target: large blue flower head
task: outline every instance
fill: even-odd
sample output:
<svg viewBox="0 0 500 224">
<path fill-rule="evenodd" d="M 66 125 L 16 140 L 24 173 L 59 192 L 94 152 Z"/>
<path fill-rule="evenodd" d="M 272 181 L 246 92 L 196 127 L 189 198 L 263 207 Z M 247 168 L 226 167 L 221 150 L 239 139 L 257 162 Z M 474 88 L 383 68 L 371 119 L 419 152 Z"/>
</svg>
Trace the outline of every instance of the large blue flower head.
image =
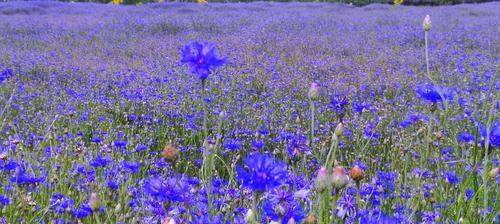
<svg viewBox="0 0 500 224">
<path fill-rule="evenodd" d="M 280 185 L 285 179 L 287 175 L 287 169 L 285 164 L 281 161 L 275 160 L 272 156 L 268 155 L 264 155 L 257 153 L 258 154 L 250 155 L 243 160 L 247 169 L 243 168 L 239 166 L 236 167 L 237 175 L 238 180 L 246 187 L 258 192 L 264 192 L 272 189 Z"/>
<path fill-rule="evenodd" d="M 433 103 L 442 101 L 441 95 L 446 100 L 453 100 L 453 92 L 448 89 L 444 87 L 438 85 L 428 84 L 423 84 L 418 87 L 416 91 L 422 99 Z"/>
<path fill-rule="evenodd" d="M 214 68 L 221 66 L 226 63 L 226 60 L 218 58 L 215 53 L 215 47 L 213 44 L 207 43 L 194 42 L 190 44 L 185 46 L 181 50 L 181 63 L 188 65 L 190 72 L 198 76 L 201 80 L 205 80 L 209 75 Z"/>
</svg>

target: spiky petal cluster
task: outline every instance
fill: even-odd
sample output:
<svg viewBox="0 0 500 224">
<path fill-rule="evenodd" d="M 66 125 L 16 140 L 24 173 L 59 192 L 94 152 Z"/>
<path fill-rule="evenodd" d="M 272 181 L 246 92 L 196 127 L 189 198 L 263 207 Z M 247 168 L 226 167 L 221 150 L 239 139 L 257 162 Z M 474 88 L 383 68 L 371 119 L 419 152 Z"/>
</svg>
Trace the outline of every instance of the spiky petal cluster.
<svg viewBox="0 0 500 224">
<path fill-rule="evenodd" d="M 285 164 L 281 161 L 275 160 L 273 156 L 256 153 L 258 154 L 251 155 L 244 159 L 245 168 L 238 166 L 236 167 L 237 175 L 238 180 L 245 186 L 257 192 L 264 192 L 272 189 L 280 185 L 285 179 L 287 175 L 287 169 Z"/>
<path fill-rule="evenodd" d="M 202 80 L 207 79 L 212 70 L 226 63 L 226 60 L 224 59 L 217 58 L 215 51 L 215 47 L 213 44 L 201 42 L 194 42 L 185 46 L 181 50 L 181 63 L 187 65 L 192 73 Z"/>
</svg>

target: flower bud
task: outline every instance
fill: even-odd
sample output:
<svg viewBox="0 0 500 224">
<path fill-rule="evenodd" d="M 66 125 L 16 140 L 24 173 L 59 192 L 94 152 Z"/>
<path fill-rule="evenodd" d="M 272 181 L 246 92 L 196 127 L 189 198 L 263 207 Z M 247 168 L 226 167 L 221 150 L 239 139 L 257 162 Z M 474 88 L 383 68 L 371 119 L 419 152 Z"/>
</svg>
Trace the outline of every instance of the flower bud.
<svg viewBox="0 0 500 224">
<path fill-rule="evenodd" d="M 305 218 L 304 223 L 305 224 L 316 224 L 317 222 L 317 218 L 315 214 L 313 213 L 311 213 Z"/>
<path fill-rule="evenodd" d="M 318 172 L 316 179 L 317 188 L 321 191 L 329 187 L 327 186 L 330 186 L 331 182 L 331 178 L 329 178 L 327 169 L 325 167 L 321 167 Z"/>
<path fill-rule="evenodd" d="M 91 193 L 91 195 L 89 201 L 89 205 L 93 212 L 94 211 L 95 211 L 99 209 L 101 205 L 101 203 L 97 193 Z"/>
<path fill-rule="evenodd" d="M 432 25 L 431 24 L 430 16 L 428 15 L 426 15 L 423 22 L 423 28 L 425 32 L 426 30 L 426 32 L 430 30 Z"/>
<path fill-rule="evenodd" d="M 341 121 L 336 127 L 334 133 L 336 137 L 341 137 L 343 135 L 344 129 L 344 125 Z"/>
<path fill-rule="evenodd" d="M 314 82 L 312 83 L 311 84 L 308 92 L 308 96 L 310 99 L 314 99 L 317 98 L 319 90 L 320 87 L 318 83 Z"/>
<path fill-rule="evenodd" d="M 289 219 L 287 223 L 288 224 L 296 224 L 296 222 L 294 218 L 293 217 Z"/>
<path fill-rule="evenodd" d="M 344 172 L 344 168 L 340 166 L 336 166 L 334 171 L 331 178 L 332 178 L 332 184 L 334 188 L 338 190 L 342 189 L 348 185 L 349 180 L 347 176 Z"/>
<path fill-rule="evenodd" d="M 494 179 L 499 175 L 500 171 L 500 167 L 496 167 L 496 168 L 491 169 L 488 174 L 488 176 L 492 179 Z"/>
<path fill-rule="evenodd" d="M 170 145 L 165 146 L 161 154 L 162 157 L 168 161 L 171 162 L 176 160 L 178 155 L 178 150 L 176 148 L 169 144 Z"/>
<path fill-rule="evenodd" d="M 1 154 L 0 152 L 0 160 L 5 161 L 8 159 L 8 154 L 6 152 L 2 152 Z"/>
<path fill-rule="evenodd" d="M 358 182 L 364 178 L 364 174 L 362 169 L 357 165 L 356 165 L 350 170 L 349 174 L 352 179 L 357 182 Z"/>
<path fill-rule="evenodd" d="M 255 220 L 255 215 L 252 209 L 248 209 L 248 210 L 245 215 L 245 221 L 248 223 L 253 223 Z"/>
</svg>

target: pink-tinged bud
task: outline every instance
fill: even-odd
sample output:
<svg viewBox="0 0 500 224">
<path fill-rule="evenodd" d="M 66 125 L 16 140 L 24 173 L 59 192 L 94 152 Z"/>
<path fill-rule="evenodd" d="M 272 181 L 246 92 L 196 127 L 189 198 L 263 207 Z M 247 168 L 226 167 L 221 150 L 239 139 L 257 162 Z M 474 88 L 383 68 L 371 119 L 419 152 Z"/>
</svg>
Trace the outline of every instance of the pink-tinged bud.
<svg viewBox="0 0 500 224">
<path fill-rule="evenodd" d="M 431 22 L 430 16 L 428 15 L 426 15 L 423 22 L 423 28 L 425 32 L 426 30 L 426 32 L 430 30 L 432 25 Z"/>
<path fill-rule="evenodd" d="M 340 137 L 342 136 L 344 132 L 344 128 L 345 128 L 343 123 L 342 122 L 338 124 L 335 129 L 334 133 L 336 137 Z"/>
<path fill-rule="evenodd" d="M 317 98 L 320 87 L 318 83 L 314 82 L 312 83 L 311 83 L 308 94 L 308 96 L 310 99 L 314 99 Z"/>
<path fill-rule="evenodd" d="M 331 178 L 329 178 L 327 169 L 325 167 L 321 167 L 318 172 L 316 179 L 317 188 L 320 190 L 323 190 L 329 188 L 327 187 L 331 185 Z"/>
<path fill-rule="evenodd" d="M 362 169 L 357 165 L 356 165 L 350 170 L 349 174 L 352 179 L 357 182 L 363 179 L 364 177 L 364 173 Z"/>
<path fill-rule="evenodd" d="M 296 222 L 294 218 L 293 217 L 289 219 L 287 223 L 288 224 L 296 224 Z"/>
<path fill-rule="evenodd" d="M 336 166 L 334 171 L 331 178 L 332 178 L 332 185 L 335 189 L 339 190 L 344 188 L 345 187 L 346 187 L 349 182 L 349 180 L 347 176 L 344 172 L 344 168 L 340 166 Z"/>
<path fill-rule="evenodd" d="M 95 211 L 99 209 L 101 205 L 101 203 L 97 193 L 91 193 L 91 195 L 89 201 L 89 205 L 93 212 L 94 211 Z"/>
</svg>

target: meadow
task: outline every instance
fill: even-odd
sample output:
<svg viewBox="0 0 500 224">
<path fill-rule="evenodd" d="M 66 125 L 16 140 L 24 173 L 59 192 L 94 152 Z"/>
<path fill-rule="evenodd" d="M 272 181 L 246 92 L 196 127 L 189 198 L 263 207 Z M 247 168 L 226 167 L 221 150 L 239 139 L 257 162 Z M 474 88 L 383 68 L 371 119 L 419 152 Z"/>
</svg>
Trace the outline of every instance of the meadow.
<svg viewBox="0 0 500 224">
<path fill-rule="evenodd" d="M 500 223 L 499 182 L 500 119 L 498 115 L 500 86 L 498 66 L 500 51 L 500 2 L 451 6 L 421 7 L 374 4 L 362 7 L 322 3 L 209 3 L 205 4 L 165 3 L 125 6 L 105 4 L 41 2 L 0 2 L 0 223 L 235 223 L 305 223 Z"/>
</svg>

